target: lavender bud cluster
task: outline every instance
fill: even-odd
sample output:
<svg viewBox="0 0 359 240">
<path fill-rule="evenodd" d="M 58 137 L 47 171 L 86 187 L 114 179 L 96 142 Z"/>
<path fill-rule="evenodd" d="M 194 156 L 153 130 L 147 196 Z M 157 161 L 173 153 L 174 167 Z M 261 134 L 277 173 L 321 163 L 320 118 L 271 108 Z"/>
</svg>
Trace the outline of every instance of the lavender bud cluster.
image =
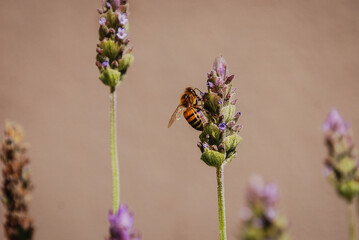
<svg viewBox="0 0 359 240">
<path fill-rule="evenodd" d="M 357 154 L 352 137 L 351 129 L 349 123 L 344 121 L 344 120 L 336 109 L 332 109 L 329 114 L 327 119 L 323 125 L 323 130 L 326 134 L 325 141 L 328 151 L 328 155 L 325 160 L 325 173 L 330 181 L 336 189 L 339 195 L 349 202 L 352 202 L 354 198 L 359 195 L 359 163 Z"/>
<path fill-rule="evenodd" d="M 100 72 L 99 78 L 105 85 L 110 86 L 112 90 L 123 80 L 128 68 L 133 62 L 132 48 L 129 44 L 128 33 L 129 28 L 128 17 L 128 0 L 105 0 L 102 9 L 97 9 L 100 15 L 99 22 L 100 26 L 99 31 L 99 38 L 100 42 L 97 46 L 96 66 L 97 66 Z"/>
<path fill-rule="evenodd" d="M 274 183 L 264 183 L 263 179 L 259 176 L 253 176 L 250 181 L 247 191 L 247 206 L 241 210 L 241 217 L 243 221 L 241 239 L 246 240 L 289 240 L 290 238 L 287 232 L 287 221 L 283 216 L 279 215 L 277 207 L 278 195 L 278 186 Z"/>
<path fill-rule="evenodd" d="M 133 224 L 134 220 L 134 216 L 132 212 L 131 213 L 126 205 L 121 205 L 116 215 L 111 210 L 109 214 L 110 230 L 110 238 L 107 239 L 110 240 L 141 240 L 141 237 L 138 231 L 132 231 Z"/>
<path fill-rule="evenodd" d="M 234 99 L 236 89 L 232 87 L 232 80 L 234 79 L 234 75 L 229 75 L 227 65 L 225 61 L 221 56 L 215 59 L 212 70 L 208 75 L 207 85 L 208 91 L 202 95 L 202 101 L 204 112 L 208 120 L 204 125 L 203 131 L 199 137 L 201 141 L 197 144 L 202 153 L 201 159 L 209 166 L 219 167 L 232 161 L 236 155 L 236 148 L 242 139 L 238 134 L 242 127 L 243 126 L 236 123 L 241 115 L 241 112 L 237 112 L 235 105 L 238 99 Z"/>
<path fill-rule="evenodd" d="M 2 201 L 6 210 L 4 228 L 5 235 L 8 240 L 31 240 L 34 232 L 33 219 L 28 216 L 28 205 L 30 197 L 29 193 L 33 186 L 30 177 L 30 175 L 26 167 L 30 161 L 25 155 L 26 149 L 22 143 L 23 135 L 21 127 L 7 121 L 5 132 L 5 137 L 2 143 L 0 157 L 4 165 L 2 172 L 3 177 L 2 194 Z"/>
</svg>

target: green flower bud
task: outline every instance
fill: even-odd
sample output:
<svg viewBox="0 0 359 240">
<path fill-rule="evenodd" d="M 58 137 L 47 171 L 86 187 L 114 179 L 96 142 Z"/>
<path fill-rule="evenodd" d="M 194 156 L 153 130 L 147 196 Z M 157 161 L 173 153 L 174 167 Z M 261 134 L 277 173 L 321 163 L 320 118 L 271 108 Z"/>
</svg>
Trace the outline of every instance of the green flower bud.
<svg viewBox="0 0 359 240">
<path fill-rule="evenodd" d="M 110 88 L 115 88 L 118 84 L 120 80 L 121 73 L 116 70 L 109 68 L 105 68 L 101 73 L 99 77 L 100 80 L 106 85 L 112 87 Z"/>
<path fill-rule="evenodd" d="M 218 127 L 214 124 L 213 123 L 209 123 L 204 125 L 204 129 L 200 136 L 200 140 L 203 142 L 204 142 L 208 141 L 210 145 L 218 145 L 219 142 L 222 134 Z"/>
<path fill-rule="evenodd" d="M 117 58 L 120 52 L 121 47 L 118 42 L 113 41 L 115 40 L 109 39 L 108 40 L 104 40 L 101 42 L 100 42 L 99 46 L 103 51 L 103 55 L 109 58 L 109 62 L 111 62 L 117 60 Z"/>
<path fill-rule="evenodd" d="M 204 108 L 210 112 L 217 115 L 219 114 L 219 109 L 220 107 L 218 103 L 220 99 L 220 97 L 215 94 L 214 94 L 210 91 L 203 96 L 204 104 Z"/>
<path fill-rule="evenodd" d="M 355 181 L 352 180 L 340 185 L 338 190 L 339 194 L 349 201 L 349 202 L 353 200 L 359 192 L 359 183 Z"/>
<path fill-rule="evenodd" d="M 216 151 L 212 150 L 208 150 L 206 149 L 203 153 L 201 157 L 201 161 L 202 159 L 207 165 L 216 167 L 220 167 L 222 164 L 225 158 L 225 155 Z"/>
<path fill-rule="evenodd" d="M 108 27 L 115 29 L 117 29 L 119 25 L 117 16 L 113 11 L 109 11 L 103 16 L 105 16 Z"/>
<path fill-rule="evenodd" d="M 234 117 L 236 113 L 236 109 L 234 105 L 229 105 L 227 106 L 222 108 L 221 111 L 221 115 L 224 115 L 224 120 L 226 123 L 232 120 Z"/>
<path fill-rule="evenodd" d="M 133 55 L 130 53 L 123 55 L 121 59 L 119 61 L 119 71 L 121 72 L 126 71 L 129 66 L 133 63 L 134 59 Z"/>
<path fill-rule="evenodd" d="M 349 157 L 347 156 L 340 160 L 336 167 L 339 171 L 345 174 L 345 175 L 350 173 L 354 171 L 356 167 L 356 163 Z"/>
<path fill-rule="evenodd" d="M 235 134 L 229 136 L 224 139 L 223 144 L 224 142 L 226 152 L 230 152 L 234 150 L 238 144 L 242 141 L 242 137 L 240 137 L 237 133 L 233 133 Z"/>
</svg>

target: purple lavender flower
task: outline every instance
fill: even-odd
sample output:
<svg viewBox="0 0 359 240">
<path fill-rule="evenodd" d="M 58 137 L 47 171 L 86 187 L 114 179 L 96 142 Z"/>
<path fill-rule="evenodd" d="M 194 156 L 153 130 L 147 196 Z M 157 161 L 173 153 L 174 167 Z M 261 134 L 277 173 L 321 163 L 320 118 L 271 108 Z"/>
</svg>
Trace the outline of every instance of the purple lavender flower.
<svg viewBox="0 0 359 240">
<path fill-rule="evenodd" d="M 218 57 L 220 58 L 216 58 L 215 62 L 214 60 L 213 68 L 218 74 L 222 79 L 225 79 L 227 74 L 227 69 L 226 65 L 227 66 L 225 61 L 223 57 Z"/>
<path fill-rule="evenodd" d="M 119 13 L 118 16 L 119 23 L 123 25 L 126 25 L 128 22 L 127 14 L 125 13 Z"/>
<path fill-rule="evenodd" d="M 126 38 L 127 36 L 126 29 L 124 28 L 119 27 L 118 29 L 117 36 L 118 38 L 122 40 Z"/>
<path fill-rule="evenodd" d="M 131 232 L 133 225 L 134 220 L 134 216 L 132 212 L 131 213 L 126 205 L 121 205 L 116 215 L 112 213 L 114 212 L 110 211 L 108 219 L 109 219 L 110 225 L 110 232 L 111 236 L 109 240 L 141 240 L 140 236 L 136 231 L 132 232 Z"/>
<path fill-rule="evenodd" d="M 226 123 L 225 122 L 221 122 L 223 123 L 220 123 L 218 127 L 220 131 L 224 132 L 222 131 L 224 131 L 226 127 Z"/>
<path fill-rule="evenodd" d="M 107 22 L 105 17 L 101 17 L 99 20 L 99 24 L 103 26 L 107 23 L 105 22 Z"/>
<path fill-rule="evenodd" d="M 216 80 L 216 86 L 221 86 L 225 83 L 224 82 L 222 77 L 218 77 Z"/>
<path fill-rule="evenodd" d="M 208 148 L 208 144 L 207 143 L 203 143 L 203 148 L 205 148 L 203 149 Z"/>
<path fill-rule="evenodd" d="M 212 88 L 214 87 L 214 84 L 213 83 L 208 81 L 207 83 L 207 87 Z"/>
<path fill-rule="evenodd" d="M 102 64 L 103 67 L 108 67 L 109 63 L 110 62 L 106 59 Z"/>
<path fill-rule="evenodd" d="M 338 132 L 340 134 L 345 134 L 349 127 L 350 126 L 349 123 L 345 122 L 344 120 L 336 109 L 332 109 L 329 113 L 327 119 L 323 125 L 322 127 L 323 131 L 327 132 L 328 131 Z"/>
</svg>

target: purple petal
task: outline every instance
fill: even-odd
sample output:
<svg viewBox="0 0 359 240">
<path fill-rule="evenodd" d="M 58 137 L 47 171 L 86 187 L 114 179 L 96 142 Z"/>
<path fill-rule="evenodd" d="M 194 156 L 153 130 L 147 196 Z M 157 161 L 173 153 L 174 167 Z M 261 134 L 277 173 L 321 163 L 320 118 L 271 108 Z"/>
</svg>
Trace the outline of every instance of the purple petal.
<svg viewBox="0 0 359 240">
<path fill-rule="evenodd" d="M 325 132 L 330 131 L 337 132 L 340 134 L 345 134 L 347 130 L 348 130 L 350 126 L 349 123 L 345 122 L 344 120 L 336 109 L 332 109 L 329 113 L 327 118 L 322 127 L 323 131 Z"/>
</svg>

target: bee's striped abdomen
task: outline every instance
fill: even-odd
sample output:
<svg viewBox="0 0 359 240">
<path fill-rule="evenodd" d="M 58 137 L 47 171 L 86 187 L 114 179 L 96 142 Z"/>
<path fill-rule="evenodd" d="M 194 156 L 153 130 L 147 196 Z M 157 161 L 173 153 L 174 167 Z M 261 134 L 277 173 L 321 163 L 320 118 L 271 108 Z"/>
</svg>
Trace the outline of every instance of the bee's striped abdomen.
<svg viewBox="0 0 359 240">
<path fill-rule="evenodd" d="M 194 109 L 196 108 L 190 107 L 183 112 L 183 114 L 187 121 L 191 126 L 197 130 L 203 130 L 203 122 L 198 112 L 199 110 Z"/>
</svg>

